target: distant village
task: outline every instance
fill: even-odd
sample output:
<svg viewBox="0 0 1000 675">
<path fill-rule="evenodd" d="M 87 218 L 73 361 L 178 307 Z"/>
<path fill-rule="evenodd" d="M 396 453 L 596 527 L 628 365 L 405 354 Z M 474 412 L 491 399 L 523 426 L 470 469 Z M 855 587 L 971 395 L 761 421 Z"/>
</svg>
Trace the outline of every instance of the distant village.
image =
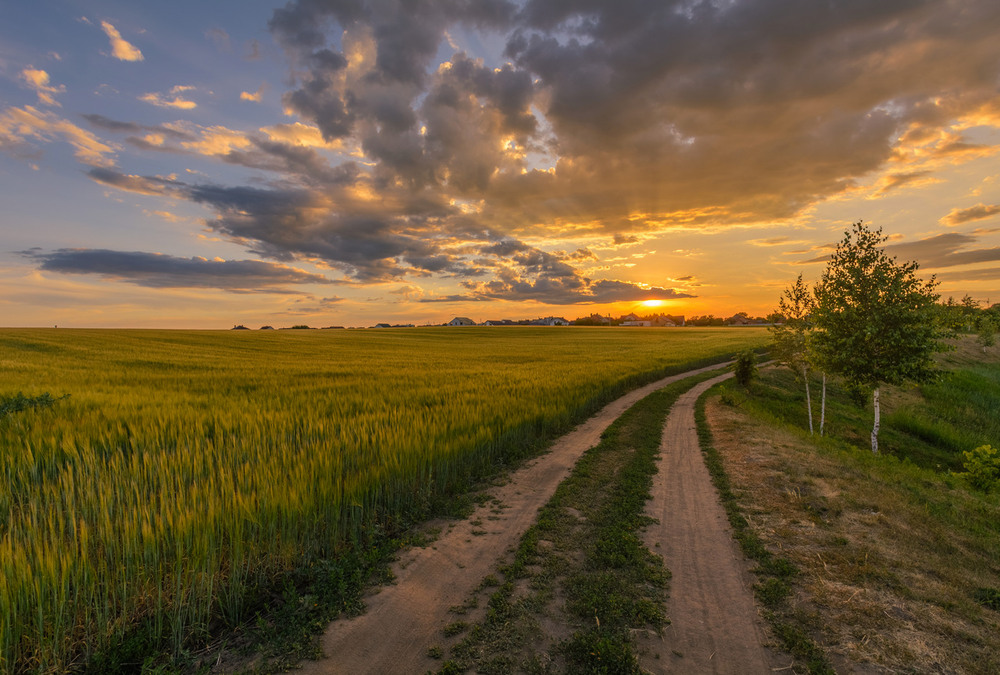
<svg viewBox="0 0 1000 675">
<path fill-rule="evenodd" d="M 477 322 L 467 317 L 457 316 L 444 324 L 426 324 L 422 326 L 452 326 L 456 327 L 473 326 L 606 326 L 639 327 L 728 326 L 732 327 L 763 326 L 772 325 L 783 321 L 783 317 L 777 314 L 772 314 L 765 317 L 752 317 L 742 311 L 728 318 L 709 315 L 686 318 L 682 315 L 657 314 L 641 315 L 630 313 L 617 318 L 596 314 L 569 320 L 563 317 L 551 316 L 532 319 L 493 319 Z M 375 329 L 408 328 L 417 327 L 413 324 L 400 324 L 378 323 L 372 326 L 362 327 L 327 326 L 322 329 L 368 328 Z M 312 329 L 307 325 L 295 325 L 288 329 Z M 250 330 L 245 325 L 236 325 L 232 330 Z M 272 326 L 261 326 L 260 330 L 274 330 Z"/>
</svg>

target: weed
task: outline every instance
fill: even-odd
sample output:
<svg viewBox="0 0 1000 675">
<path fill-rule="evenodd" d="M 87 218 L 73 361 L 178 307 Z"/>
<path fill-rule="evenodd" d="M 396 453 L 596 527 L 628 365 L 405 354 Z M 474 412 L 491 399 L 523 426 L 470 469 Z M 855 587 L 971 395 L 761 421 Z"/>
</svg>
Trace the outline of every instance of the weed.
<svg viewBox="0 0 1000 675">
<path fill-rule="evenodd" d="M 465 632 L 468 628 L 468 624 L 461 621 L 457 621 L 449 624 L 442 629 L 443 636 L 450 637 Z"/>
<path fill-rule="evenodd" d="M 1000 612 L 1000 589 L 992 588 L 978 588 L 973 595 L 973 598 L 981 605 L 995 611 Z"/>
<path fill-rule="evenodd" d="M 20 392 L 12 396 L 0 396 L 0 417 L 14 413 L 34 409 L 50 407 L 60 400 L 67 398 L 69 394 L 54 398 L 47 392 L 37 396 L 29 397 Z"/>
<path fill-rule="evenodd" d="M 972 450 L 963 452 L 965 472 L 958 475 L 966 479 L 972 486 L 986 493 L 1000 485 L 1000 450 L 988 445 L 983 445 Z"/>
</svg>

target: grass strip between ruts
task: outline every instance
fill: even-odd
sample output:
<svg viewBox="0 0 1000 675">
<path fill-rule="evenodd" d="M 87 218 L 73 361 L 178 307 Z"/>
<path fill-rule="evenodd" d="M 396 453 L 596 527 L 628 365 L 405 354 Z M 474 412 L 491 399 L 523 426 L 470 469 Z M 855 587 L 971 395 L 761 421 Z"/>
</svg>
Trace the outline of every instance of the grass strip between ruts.
<svg viewBox="0 0 1000 675">
<path fill-rule="evenodd" d="M 632 406 L 602 434 L 601 442 L 586 452 L 546 506 L 540 510 L 538 522 L 526 531 L 511 561 L 500 568 L 503 580 L 488 576 L 480 589 L 493 587 L 484 620 L 471 627 L 461 622 L 451 624 L 443 637 L 468 630 L 466 637 L 452 647 L 440 673 L 457 673 L 472 668 L 481 673 L 531 672 L 640 673 L 633 632 L 642 629 L 660 631 L 668 621 L 664 611 L 669 575 L 660 556 L 649 551 L 642 542 L 640 530 L 654 522 L 643 513 L 655 473 L 666 415 L 676 399 L 696 383 L 714 376 L 717 372 L 682 380 L 653 393 Z M 441 659 L 446 651 L 440 644 L 429 647 L 428 654 Z M 476 607 L 475 597 L 466 606 Z"/>
</svg>

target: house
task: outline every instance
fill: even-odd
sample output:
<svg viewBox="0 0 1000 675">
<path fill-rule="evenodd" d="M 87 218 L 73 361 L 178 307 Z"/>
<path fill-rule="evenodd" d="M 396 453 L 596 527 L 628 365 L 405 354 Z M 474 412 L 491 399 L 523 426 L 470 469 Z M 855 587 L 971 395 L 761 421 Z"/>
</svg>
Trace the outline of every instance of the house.
<svg viewBox="0 0 1000 675">
<path fill-rule="evenodd" d="M 636 319 L 634 320 L 625 320 L 621 321 L 620 326 L 628 326 L 651 327 L 653 322 L 649 320 Z"/>
<path fill-rule="evenodd" d="M 681 326 L 685 325 L 685 320 L 683 315 L 675 316 L 663 314 L 655 317 L 652 322 L 654 326 L 671 327 Z"/>
<path fill-rule="evenodd" d="M 577 325 L 583 325 L 594 326 L 609 325 L 613 322 L 611 316 L 603 316 L 597 313 L 593 313 L 587 317 L 577 318 L 574 323 Z"/>
<path fill-rule="evenodd" d="M 752 325 L 752 322 L 746 314 L 741 312 L 728 319 L 726 323 L 731 326 L 747 326 Z"/>
<path fill-rule="evenodd" d="M 387 323 L 378 323 L 373 327 L 376 328 L 391 328 L 391 325 Z"/>
<path fill-rule="evenodd" d="M 516 325 L 515 322 L 509 319 L 504 319 L 502 320 L 489 320 L 485 321 L 480 325 L 487 326 L 505 326 Z"/>
<path fill-rule="evenodd" d="M 621 325 L 626 325 L 626 322 L 632 322 L 641 321 L 640 317 L 633 313 L 628 314 L 620 318 Z M 630 323 L 629 325 L 634 325 Z"/>
<path fill-rule="evenodd" d="M 548 316 L 550 317 L 541 318 L 530 321 L 528 325 L 547 326 L 569 326 L 570 322 L 562 317 L 558 317 Z"/>
<path fill-rule="evenodd" d="M 465 317 L 456 317 L 447 323 L 447 325 L 452 326 L 472 326 L 476 324 L 472 319 Z"/>
</svg>

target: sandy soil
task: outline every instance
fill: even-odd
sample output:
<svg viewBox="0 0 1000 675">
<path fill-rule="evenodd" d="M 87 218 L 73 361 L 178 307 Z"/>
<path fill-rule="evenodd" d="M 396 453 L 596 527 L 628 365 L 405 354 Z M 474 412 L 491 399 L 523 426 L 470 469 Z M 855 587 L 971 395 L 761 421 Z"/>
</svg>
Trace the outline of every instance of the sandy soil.
<svg viewBox="0 0 1000 675">
<path fill-rule="evenodd" d="M 747 565 L 730 532 L 728 521 L 703 460 L 696 433 L 694 406 L 698 397 L 714 384 L 732 375 L 726 374 L 698 384 L 676 401 L 667 419 L 661 444 L 661 462 L 646 512 L 660 522 L 645 531 L 645 544 L 663 556 L 665 565 L 672 573 L 666 614 L 671 622 L 661 637 L 650 635 L 640 636 L 641 666 L 652 673 L 767 673 L 789 665 L 790 657 L 781 657 L 763 646 L 766 640 L 765 624 L 755 608 Z"/>
<path fill-rule="evenodd" d="M 597 444 L 604 429 L 634 403 L 654 391 L 680 379 L 719 368 L 713 366 L 666 378 L 631 392 L 609 404 L 589 420 L 555 442 L 548 453 L 530 462 L 513 474 L 507 484 L 490 490 L 504 507 L 498 515 L 490 504 L 480 507 L 468 520 L 457 522 L 431 546 L 404 552 L 392 568 L 397 581 L 366 600 L 367 612 L 361 616 L 332 623 L 320 641 L 327 658 L 303 664 L 301 672 L 312 674 L 345 673 L 421 673 L 439 668 L 441 664 L 426 655 L 427 648 L 439 642 L 442 629 L 456 618 L 448 609 L 464 602 L 485 577 L 495 571 L 497 558 L 516 544 L 535 519 L 538 509 L 547 502 L 583 452 Z M 479 527 L 471 525 L 472 521 L 483 521 Z"/>
</svg>

